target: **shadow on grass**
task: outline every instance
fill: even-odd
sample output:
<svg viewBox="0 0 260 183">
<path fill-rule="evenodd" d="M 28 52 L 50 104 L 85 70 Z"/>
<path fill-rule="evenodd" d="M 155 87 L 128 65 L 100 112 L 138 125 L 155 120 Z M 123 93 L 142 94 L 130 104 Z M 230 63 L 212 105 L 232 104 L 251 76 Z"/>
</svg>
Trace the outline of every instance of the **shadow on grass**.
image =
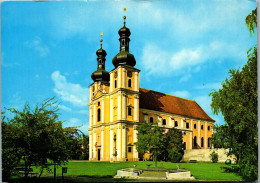
<svg viewBox="0 0 260 183">
<path fill-rule="evenodd" d="M 24 179 L 26 178 L 16 178 L 12 179 L 7 183 L 67 183 L 86 182 L 129 182 L 129 179 L 115 179 L 111 176 L 89 176 L 83 175 L 85 176 L 65 176 L 63 180 L 62 177 L 57 177 L 55 181 L 53 177 L 54 176 L 46 177 L 42 177 L 39 179 L 35 177 Z"/>
</svg>

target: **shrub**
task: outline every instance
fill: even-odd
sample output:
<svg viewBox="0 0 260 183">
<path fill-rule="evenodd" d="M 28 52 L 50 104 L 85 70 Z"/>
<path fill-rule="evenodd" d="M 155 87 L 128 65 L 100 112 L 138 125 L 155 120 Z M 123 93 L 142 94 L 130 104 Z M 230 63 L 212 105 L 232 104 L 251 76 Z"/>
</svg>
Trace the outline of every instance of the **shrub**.
<svg viewBox="0 0 260 183">
<path fill-rule="evenodd" d="M 218 155 L 214 150 L 210 155 L 211 159 L 213 163 L 217 163 L 218 161 Z"/>
</svg>

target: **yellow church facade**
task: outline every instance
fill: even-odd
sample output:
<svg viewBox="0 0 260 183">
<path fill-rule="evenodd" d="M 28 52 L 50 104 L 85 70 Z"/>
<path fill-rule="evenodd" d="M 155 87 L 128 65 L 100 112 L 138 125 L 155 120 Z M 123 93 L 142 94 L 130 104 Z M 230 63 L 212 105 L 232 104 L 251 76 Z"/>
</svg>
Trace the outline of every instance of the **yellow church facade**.
<svg viewBox="0 0 260 183">
<path fill-rule="evenodd" d="M 91 76 L 94 82 L 89 87 L 89 141 L 89 161 L 138 161 L 144 158 L 143 154 L 138 153 L 135 144 L 137 141 L 137 126 L 143 122 L 152 123 L 160 126 L 164 128 L 166 134 L 169 128 L 176 128 L 181 130 L 183 134 L 184 149 L 206 149 L 211 147 L 210 139 L 213 133 L 213 125 L 215 121 L 209 117 L 199 105 L 194 101 L 173 96 L 142 88 L 139 88 L 139 78 L 140 70 L 134 67 L 136 63 L 134 56 L 129 51 L 130 36 L 131 32 L 126 26 L 124 21 L 124 25 L 119 31 L 120 52 L 113 58 L 112 62 L 115 67 L 112 71 L 108 72 L 105 70 L 106 52 L 102 47 L 102 38 L 101 41 L 101 48 L 96 52 L 98 65 L 97 69 Z"/>
</svg>

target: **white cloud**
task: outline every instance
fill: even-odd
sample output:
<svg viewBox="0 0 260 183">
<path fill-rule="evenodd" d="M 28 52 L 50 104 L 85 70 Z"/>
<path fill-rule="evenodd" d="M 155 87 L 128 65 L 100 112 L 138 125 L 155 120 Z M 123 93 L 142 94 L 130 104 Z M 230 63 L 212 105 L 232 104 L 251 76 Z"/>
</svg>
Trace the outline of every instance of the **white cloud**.
<svg viewBox="0 0 260 183">
<path fill-rule="evenodd" d="M 89 93 L 89 89 L 88 88 L 84 88 L 79 84 L 75 84 L 67 82 L 65 76 L 61 75 L 59 71 L 56 71 L 52 73 L 51 77 L 55 84 L 54 92 L 61 96 L 61 99 L 64 101 L 70 102 L 76 106 L 87 106 L 88 102 Z"/>
<path fill-rule="evenodd" d="M 65 111 L 72 111 L 72 109 L 68 107 L 63 105 L 59 105 L 59 108 Z"/>
<path fill-rule="evenodd" d="M 50 52 L 48 46 L 44 45 L 42 42 L 41 38 L 39 37 L 35 37 L 34 40 L 30 41 L 26 41 L 25 44 L 27 47 L 31 48 L 38 53 L 40 53 L 38 54 L 42 57 L 47 56 Z"/>
<path fill-rule="evenodd" d="M 185 74 L 181 77 L 180 82 L 184 82 L 188 81 L 191 77 L 193 75 L 189 74 L 185 73 L 187 74 Z"/>
<path fill-rule="evenodd" d="M 182 90 L 184 91 L 176 91 L 171 93 L 171 95 L 178 96 L 176 97 L 189 98 L 190 97 L 190 93 L 188 91 Z"/>
<path fill-rule="evenodd" d="M 231 44 L 225 42 L 215 41 L 207 45 L 200 45 L 195 48 L 185 48 L 179 51 L 167 51 L 154 44 L 146 44 L 143 49 L 141 60 L 141 62 L 146 71 L 148 75 L 151 74 L 156 75 L 161 74 L 159 75 L 180 74 L 187 73 L 187 71 L 197 72 L 200 70 L 200 66 L 205 63 L 214 60 L 222 60 L 225 58 L 234 58 L 234 60 L 240 60 L 246 56 L 245 51 L 240 51 L 240 46 L 236 43 Z"/>
</svg>

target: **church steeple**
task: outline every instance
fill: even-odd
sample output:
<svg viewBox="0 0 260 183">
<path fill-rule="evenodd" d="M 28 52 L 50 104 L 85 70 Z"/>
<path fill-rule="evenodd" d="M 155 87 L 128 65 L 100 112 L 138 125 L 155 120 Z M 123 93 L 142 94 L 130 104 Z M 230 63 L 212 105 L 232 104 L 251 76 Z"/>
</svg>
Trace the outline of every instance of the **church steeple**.
<svg viewBox="0 0 260 183">
<path fill-rule="evenodd" d="M 118 33 L 120 36 L 119 40 L 120 44 L 120 52 L 113 58 L 112 62 L 115 67 L 119 66 L 117 65 L 122 65 L 135 66 L 136 62 L 135 58 L 133 57 L 135 56 L 130 53 L 129 52 L 129 44 L 130 40 L 129 36 L 131 35 L 130 29 L 125 26 L 126 22 L 125 23 L 126 17 L 125 15 L 124 18 L 124 25 L 123 27 L 119 29 Z"/>
<path fill-rule="evenodd" d="M 103 40 L 102 37 L 103 33 L 101 33 L 100 46 L 100 50 L 99 48 L 96 52 L 97 58 L 97 69 L 96 71 L 92 73 L 91 78 L 92 78 L 94 82 L 99 81 L 103 81 L 108 82 L 110 78 L 109 74 L 105 69 L 105 64 L 106 58 L 105 58 L 107 54 L 105 50 L 102 48 L 102 44 Z"/>
</svg>

